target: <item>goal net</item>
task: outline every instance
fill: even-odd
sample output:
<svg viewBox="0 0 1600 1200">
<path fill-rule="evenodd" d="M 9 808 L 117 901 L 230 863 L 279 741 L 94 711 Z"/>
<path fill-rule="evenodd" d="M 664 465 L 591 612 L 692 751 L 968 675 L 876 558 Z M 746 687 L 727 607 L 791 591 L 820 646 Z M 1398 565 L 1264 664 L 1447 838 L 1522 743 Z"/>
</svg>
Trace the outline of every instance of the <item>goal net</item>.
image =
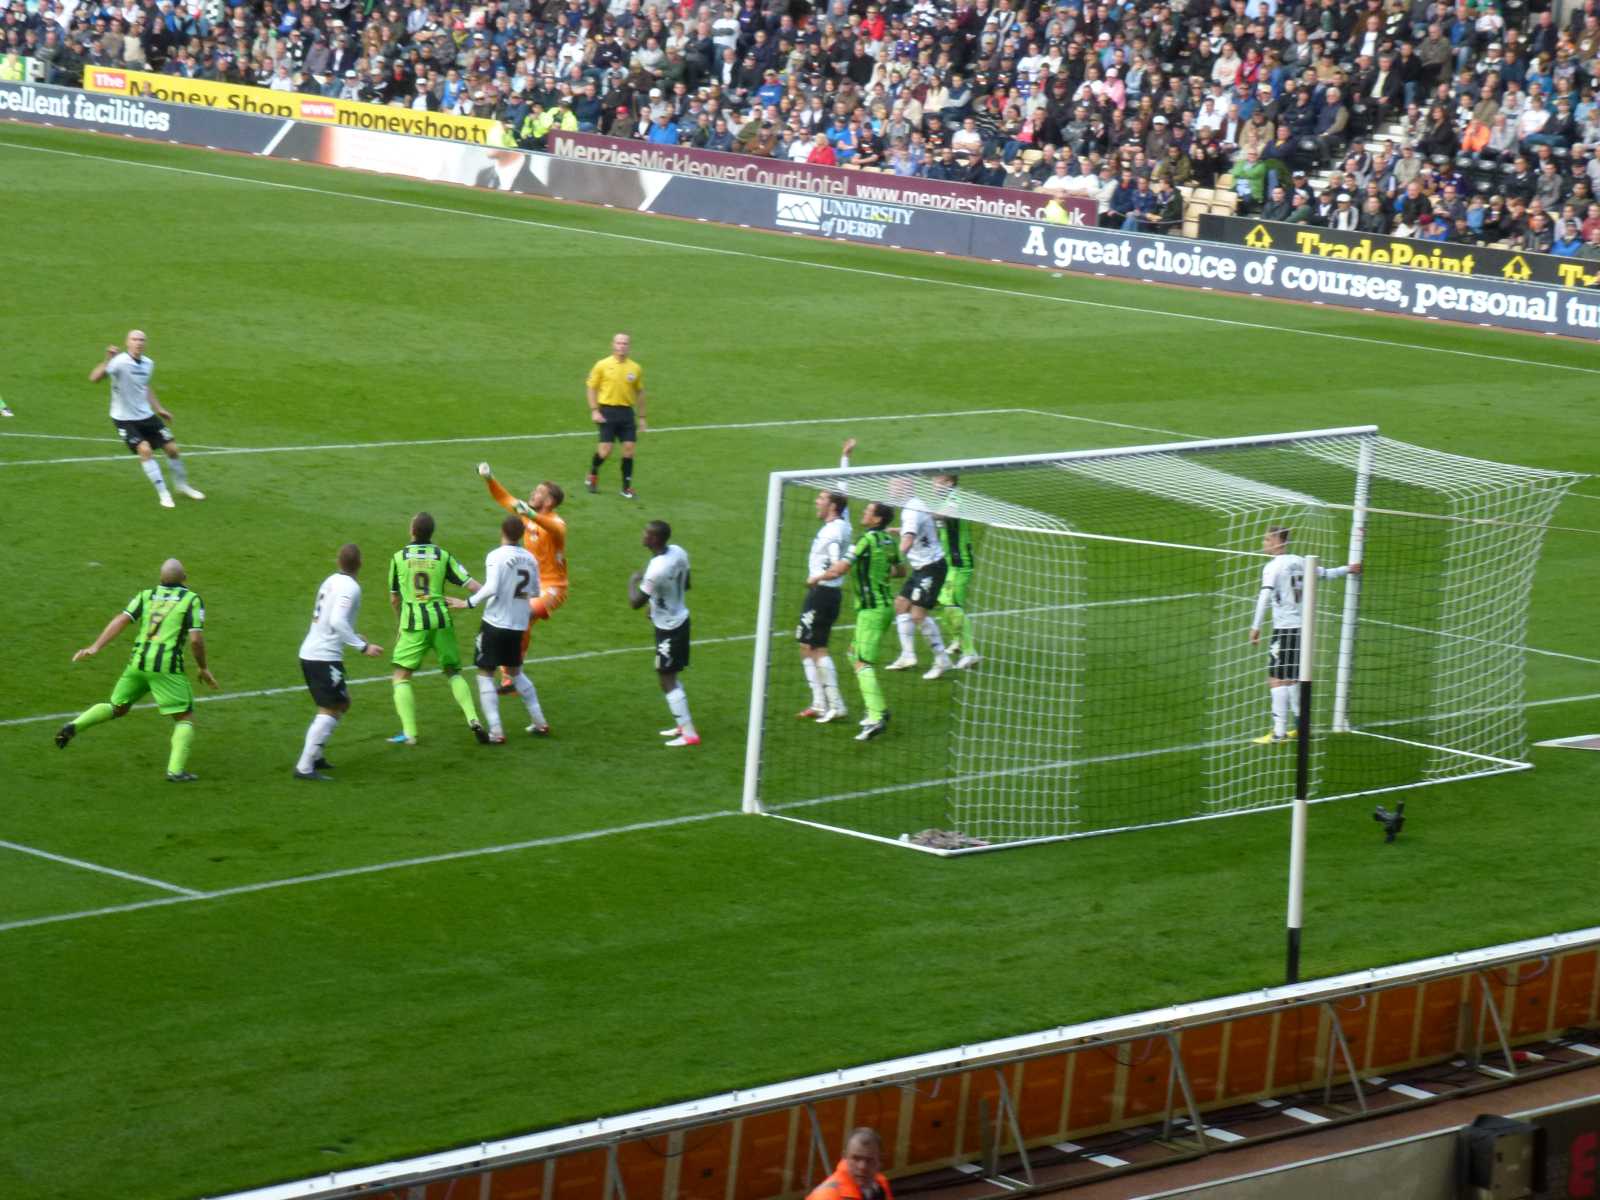
<svg viewBox="0 0 1600 1200">
<path fill-rule="evenodd" d="M 745 783 L 745 809 L 946 854 L 1214 817 L 1281 806 L 1293 799 L 1296 753 L 1287 743 L 1257 743 L 1273 727 L 1267 681 L 1270 612 L 1258 644 L 1248 637 L 1266 563 L 1263 535 L 1273 526 L 1289 530 L 1288 551 L 1333 567 L 1360 562 L 1363 573 L 1321 583 L 1310 781 L 1313 799 L 1331 799 L 1523 769 L 1524 626 L 1544 528 L 1575 476 L 1464 458 L 1388 439 L 1368 427 L 986 460 L 779 472 L 770 481 Z M 797 715 L 814 705 L 796 640 L 821 489 L 845 496 L 853 540 L 865 533 L 870 503 L 891 507 L 896 530 L 908 505 L 927 509 L 946 537 L 965 524 L 972 563 L 960 612 L 953 605 L 955 572 L 929 619 L 971 664 L 924 679 L 936 661 L 927 633 L 912 629 L 916 667 L 901 670 L 901 631 L 888 628 L 872 671 L 890 715 L 881 733 L 862 741 L 863 691 L 853 662 L 858 589 L 851 571 L 828 647 L 848 714 L 825 723 Z"/>
</svg>

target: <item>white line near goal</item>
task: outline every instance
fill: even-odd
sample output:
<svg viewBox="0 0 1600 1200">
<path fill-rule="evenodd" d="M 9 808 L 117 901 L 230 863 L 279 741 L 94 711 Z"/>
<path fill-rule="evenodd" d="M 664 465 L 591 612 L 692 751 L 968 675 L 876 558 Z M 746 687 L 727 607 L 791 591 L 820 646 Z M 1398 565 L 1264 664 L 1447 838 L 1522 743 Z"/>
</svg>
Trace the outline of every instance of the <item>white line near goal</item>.
<svg viewBox="0 0 1600 1200">
<path fill-rule="evenodd" d="M 739 815 L 739 808 L 728 808 L 689 814 L 648 822 L 577 832 L 550 837 L 396 860 L 320 873 L 285 878 L 189 895 L 176 895 L 118 905 L 22 919 L 0 923 L 0 932 L 81 920 L 179 904 L 185 904 L 404 869 L 625 834 L 686 825 Z M 1600 700 L 1600 692 L 1530 701 L 1522 707 L 1534 708 Z M 799 823 L 816 825 L 832 832 L 834 827 L 792 818 Z M 150 881 L 153 886 L 177 887 Z M 1205 817 L 1196 820 L 1217 819 Z"/>
</svg>

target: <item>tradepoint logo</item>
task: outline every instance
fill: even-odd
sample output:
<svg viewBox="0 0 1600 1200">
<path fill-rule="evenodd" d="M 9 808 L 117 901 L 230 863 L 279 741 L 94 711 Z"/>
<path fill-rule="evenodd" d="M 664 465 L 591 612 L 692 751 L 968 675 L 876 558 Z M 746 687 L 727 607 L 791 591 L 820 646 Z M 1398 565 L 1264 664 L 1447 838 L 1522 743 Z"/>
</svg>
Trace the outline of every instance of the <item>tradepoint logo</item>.
<svg viewBox="0 0 1600 1200">
<path fill-rule="evenodd" d="M 1501 270 L 1502 275 L 1508 280 L 1517 281 L 1525 281 L 1532 277 L 1532 269 L 1521 255 L 1514 255 Z"/>
<path fill-rule="evenodd" d="M 1261 224 L 1257 224 L 1244 236 L 1244 243 L 1247 247 L 1264 250 L 1272 248 L 1273 240 L 1268 230 Z"/>
</svg>

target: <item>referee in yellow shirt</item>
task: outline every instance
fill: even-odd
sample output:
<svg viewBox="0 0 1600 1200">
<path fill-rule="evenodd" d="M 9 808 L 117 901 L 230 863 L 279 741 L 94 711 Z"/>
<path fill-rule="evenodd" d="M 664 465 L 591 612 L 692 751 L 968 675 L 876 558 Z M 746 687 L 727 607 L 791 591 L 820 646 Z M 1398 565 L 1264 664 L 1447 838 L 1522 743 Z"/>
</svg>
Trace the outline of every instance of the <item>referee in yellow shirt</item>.
<svg viewBox="0 0 1600 1200">
<path fill-rule="evenodd" d="M 590 493 L 598 492 L 597 479 L 601 466 L 610 455 L 614 441 L 622 444 L 622 496 L 635 499 L 632 481 L 637 432 L 646 429 L 645 394 L 642 368 L 629 357 L 631 338 L 627 333 L 617 333 L 612 340 L 612 354 L 595 363 L 586 380 L 587 402 L 591 417 L 598 427 L 598 444 L 585 482 Z"/>
</svg>

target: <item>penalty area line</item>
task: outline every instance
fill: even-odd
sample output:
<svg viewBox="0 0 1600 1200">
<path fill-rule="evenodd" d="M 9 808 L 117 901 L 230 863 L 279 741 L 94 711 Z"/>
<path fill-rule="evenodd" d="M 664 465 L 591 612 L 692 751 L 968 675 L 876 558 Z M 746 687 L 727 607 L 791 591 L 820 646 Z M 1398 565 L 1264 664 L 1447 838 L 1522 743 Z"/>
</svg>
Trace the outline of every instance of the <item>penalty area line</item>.
<svg viewBox="0 0 1600 1200">
<path fill-rule="evenodd" d="M 583 830 L 508 843 L 445 852 L 266 881 L 203 892 L 178 889 L 182 894 L 157 899 L 22 919 L 0 923 L 0 932 L 77 921 L 158 907 L 217 900 L 299 886 L 496 855 L 552 847 L 621 835 L 697 824 L 721 818 L 740 815 L 741 809 L 735 808 L 699 812 L 591 830 Z M 127 877 L 159 886 L 172 887 L 134 876 Z"/>
<path fill-rule="evenodd" d="M 424 439 L 227 448 L 196 448 L 186 457 L 205 457 L 334 451 L 352 451 L 429 446 L 508 443 L 594 437 L 593 428 L 545 433 Z M 1016 408 L 989 408 L 928 413 L 833 417 L 661 427 L 646 430 L 646 435 L 734 431 L 834 424 L 862 424 L 904 420 L 913 421 L 1000 415 L 1039 415 L 1036 410 Z M 127 453 L 43 459 L 0 461 L 0 468 L 128 461 Z M 1114 426 L 1116 422 L 1101 422 L 1093 418 L 1074 418 Z"/>
<path fill-rule="evenodd" d="M 182 897 L 199 898 L 203 894 L 191 889 L 134 873 L 6 840 L 0 838 L 0 847 L 56 863 L 106 875 L 170 892 Z"/>
<path fill-rule="evenodd" d="M 567 225 L 556 222 L 397 199 L 356 192 L 279 181 L 56 148 L 25 145 L 0 139 L 0 147 L 156 170 L 218 180 L 550 230 L 577 236 L 593 236 L 680 251 L 685 250 L 886 280 L 963 290 L 1010 298 L 1095 308 L 1147 318 L 1162 317 L 1254 331 L 1294 334 L 1405 351 L 1435 353 L 1525 367 L 1546 368 L 1600 376 L 1600 369 L 1517 357 L 1290 326 L 1282 326 L 1127 304 L 1120 304 L 811 260 Z M 400 183 L 422 182 L 403 176 L 383 176 Z"/>
</svg>

